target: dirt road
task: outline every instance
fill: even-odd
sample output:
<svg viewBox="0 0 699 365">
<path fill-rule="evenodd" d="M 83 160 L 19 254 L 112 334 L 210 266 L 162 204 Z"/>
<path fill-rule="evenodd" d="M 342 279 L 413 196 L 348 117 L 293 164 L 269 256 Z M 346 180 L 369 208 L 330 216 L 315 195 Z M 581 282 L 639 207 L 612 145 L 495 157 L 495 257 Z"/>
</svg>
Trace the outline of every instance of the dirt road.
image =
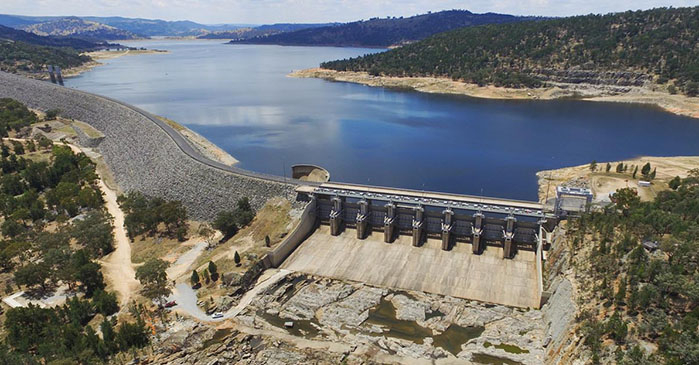
<svg viewBox="0 0 699 365">
<path fill-rule="evenodd" d="M 114 217 L 114 226 L 115 250 L 109 255 L 102 259 L 102 264 L 104 269 L 105 279 L 118 294 L 120 304 L 123 308 L 128 302 L 132 294 L 139 288 L 140 284 L 135 278 L 135 272 L 131 259 L 131 246 L 124 225 L 124 215 L 117 203 L 116 193 L 107 187 L 100 178 L 99 186 L 104 195 L 108 212 Z"/>
</svg>

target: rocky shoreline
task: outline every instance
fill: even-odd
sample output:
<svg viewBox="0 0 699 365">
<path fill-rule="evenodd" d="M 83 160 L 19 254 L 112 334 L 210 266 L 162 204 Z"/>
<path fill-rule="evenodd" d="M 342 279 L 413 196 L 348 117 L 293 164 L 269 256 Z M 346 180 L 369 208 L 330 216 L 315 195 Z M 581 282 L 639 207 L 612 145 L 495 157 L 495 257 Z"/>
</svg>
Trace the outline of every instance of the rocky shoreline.
<svg viewBox="0 0 699 365">
<path fill-rule="evenodd" d="M 421 92 L 463 95 L 481 98 L 506 99 L 545 100 L 572 98 L 590 101 L 637 103 L 654 105 L 675 114 L 699 118 L 699 97 L 688 97 L 680 95 L 671 95 L 661 90 L 655 90 L 650 87 L 638 86 L 636 80 L 629 80 L 626 85 L 610 85 L 602 84 L 550 82 L 550 87 L 533 89 L 527 88 L 514 89 L 491 86 L 479 86 L 475 84 L 469 84 L 445 78 L 427 77 L 400 77 L 372 76 L 365 72 L 357 72 L 337 71 L 319 68 L 293 71 L 289 76 L 303 78 L 318 78 L 332 81 L 356 83 L 374 87 L 381 87 L 413 90 Z"/>
</svg>

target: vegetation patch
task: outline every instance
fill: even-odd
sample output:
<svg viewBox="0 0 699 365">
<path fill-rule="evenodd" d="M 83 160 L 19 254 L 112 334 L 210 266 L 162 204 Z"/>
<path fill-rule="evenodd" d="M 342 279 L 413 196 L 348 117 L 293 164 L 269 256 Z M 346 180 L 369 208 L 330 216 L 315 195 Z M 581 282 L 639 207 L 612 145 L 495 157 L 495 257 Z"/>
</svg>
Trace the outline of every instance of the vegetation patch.
<svg viewBox="0 0 699 365">
<path fill-rule="evenodd" d="M 438 34 L 424 40 L 385 52 L 356 58 L 322 63 L 320 67 L 340 71 L 362 71 L 374 75 L 406 77 L 437 76 L 482 85 L 493 85 L 507 87 L 543 87 L 549 77 L 555 79 L 560 76 L 560 71 L 582 71 L 572 79 L 589 80 L 596 72 L 623 71 L 653 76 L 659 84 L 664 84 L 672 80 L 675 88 L 692 97 L 699 93 L 699 33 L 699 7 L 689 8 L 667 8 L 602 15 L 589 15 L 555 19 L 469 27 Z M 619 84 L 635 84 L 633 80 L 625 80 Z"/>
<path fill-rule="evenodd" d="M 598 363 L 615 347 L 614 363 L 654 363 L 683 364 L 699 362 L 699 336 L 696 328 L 699 321 L 699 270 L 699 235 L 699 209 L 699 170 L 691 170 L 687 177 L 673 183 L 674 190 L 660 191 L 653 201 L 642 202 L 632 189 L 619 189 L 612 197 L 613 204 L 602 211 L 589 213 L 569 223 L 568 237 L 570 249 L 578 253 L 574 267 L 581 282 L 580 287 L 585 303 L 577 319 L 580 323 L 579 331 L 592 353 L 592 363 Z M 649 354 L 640 341 L 659 344 L 656 352 Z"/>
</svg>

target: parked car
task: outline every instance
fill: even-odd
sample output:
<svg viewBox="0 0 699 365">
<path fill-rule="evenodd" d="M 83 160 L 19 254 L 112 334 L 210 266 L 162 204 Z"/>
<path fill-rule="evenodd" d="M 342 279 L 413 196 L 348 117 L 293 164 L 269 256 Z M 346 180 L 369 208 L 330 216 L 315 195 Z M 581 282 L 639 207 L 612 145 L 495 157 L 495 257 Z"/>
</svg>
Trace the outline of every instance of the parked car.
<svg viewBox="0 0 699 365">
<path fill-rule="evenodd" d="M 217 312 L 212 315 L 213 320 L 214 319 L 218 319 L 223 317 L 223 313 L 219 312 Z"/>
<path fill-rule="evenodd" d="M 165 304 L 165 308 L 169 308 L 173 307 L 177 305 L 176 301 L 170 301 Z"/>
</svg>

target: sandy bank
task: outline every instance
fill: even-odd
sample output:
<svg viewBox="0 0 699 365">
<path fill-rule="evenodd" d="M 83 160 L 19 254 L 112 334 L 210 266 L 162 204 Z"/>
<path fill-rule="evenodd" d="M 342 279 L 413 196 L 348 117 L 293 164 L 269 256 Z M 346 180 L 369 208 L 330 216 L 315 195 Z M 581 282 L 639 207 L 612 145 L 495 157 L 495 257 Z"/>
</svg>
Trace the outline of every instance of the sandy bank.
<svg viewBox="0 0 699 365">
<path fill-rule="evenodd" d="M 680 95 L 672 95 L 662 92 L 640 87 L 625 87 L 621 88 L 587 84 L 556 84 L 552 87 L 532 89 L 518 89 L 489 86 L 480 86 L 452 80 L 448 78 L 422 77 L 400 77 L 372 76 L 365 72 L 343 72 L 318 68 L 314 68 L 292 72 L 289 76 L 304 78 L 318 78 L 334 81 L 358 83 L 370 86 L 406 89 L 430 93 L 456 94 L 482 98 L 501 99 L 550 100 L 564 98 L 578 98 L 582 100 L 614 102 L 639 103 L 655 105 L 665 110 L 676 114 L 699 118 L 699 97 L 692 98 Z"/>
<path fill-rule="evenodd" d="M 211 159 L 222 163 L 229 166 L 233 166 L 239 162 L 238 160 L 216 145 L 201 135 L 176 122 L 164 117 L 158 116 L 158 118 L 170 125 L 174 129 L 186 138 L 189 143 L 205 156 Z"/>
<path fill-rule="evenodd" d="M 84 53 L 92 58 L 92 61 L 86 63 L 80 66 L 68 68 L 62 71 L 63 78 L 75 77 L 85 72 L 89 71 L 98 66 L 103 65 L 103 63 L 99 61 L 112 59 L 128 55 L 155 54 L 164 54 L 169 52 L 165 50 L 122 50 L 118 51 L 97 51 Z M 42 73 L 41 79 L 47 79 L 48 77 L 47 73 Z"/>
<path fill-rule="evenodd" d="M 556 186 L 564 184 L 589 187 L 594 195 L 594 202 L 599 203 L 609 202 L 609 194 L 613 193 L 618 189 L 628 187 L 636 189 L 642 200 L 652 200 L 661 191 L 669 189 L 668 182 L 676 176 L 687 177 L 690 170 L 699 168 L 699 156 L 665 157 L 650 157 L 644 156 L 622 161 L 610 162 L 611 166 L 610 172 L 606 172 L 606 162 L 597 162 L 596 171 L 591 171 L 589 164 L 552 170 L 541 171 L 537 173 L 539 189 L 538 195 L 541 202 L 555 198 L 555 190 Z M 651 187 L 640 187 L 638 182 L 643 179 L 640 172 L 642 166 L 647 163 L 651 163 L 651 167 L 656 169 L 656 178 L 651 181 Z M 615 172 L 619 162 L 629 166 L 626 172 L 620 173 Z M 634 166 L 638 166 L 639 171 L 635 179 L 633 177 Z"/>
</svg>

